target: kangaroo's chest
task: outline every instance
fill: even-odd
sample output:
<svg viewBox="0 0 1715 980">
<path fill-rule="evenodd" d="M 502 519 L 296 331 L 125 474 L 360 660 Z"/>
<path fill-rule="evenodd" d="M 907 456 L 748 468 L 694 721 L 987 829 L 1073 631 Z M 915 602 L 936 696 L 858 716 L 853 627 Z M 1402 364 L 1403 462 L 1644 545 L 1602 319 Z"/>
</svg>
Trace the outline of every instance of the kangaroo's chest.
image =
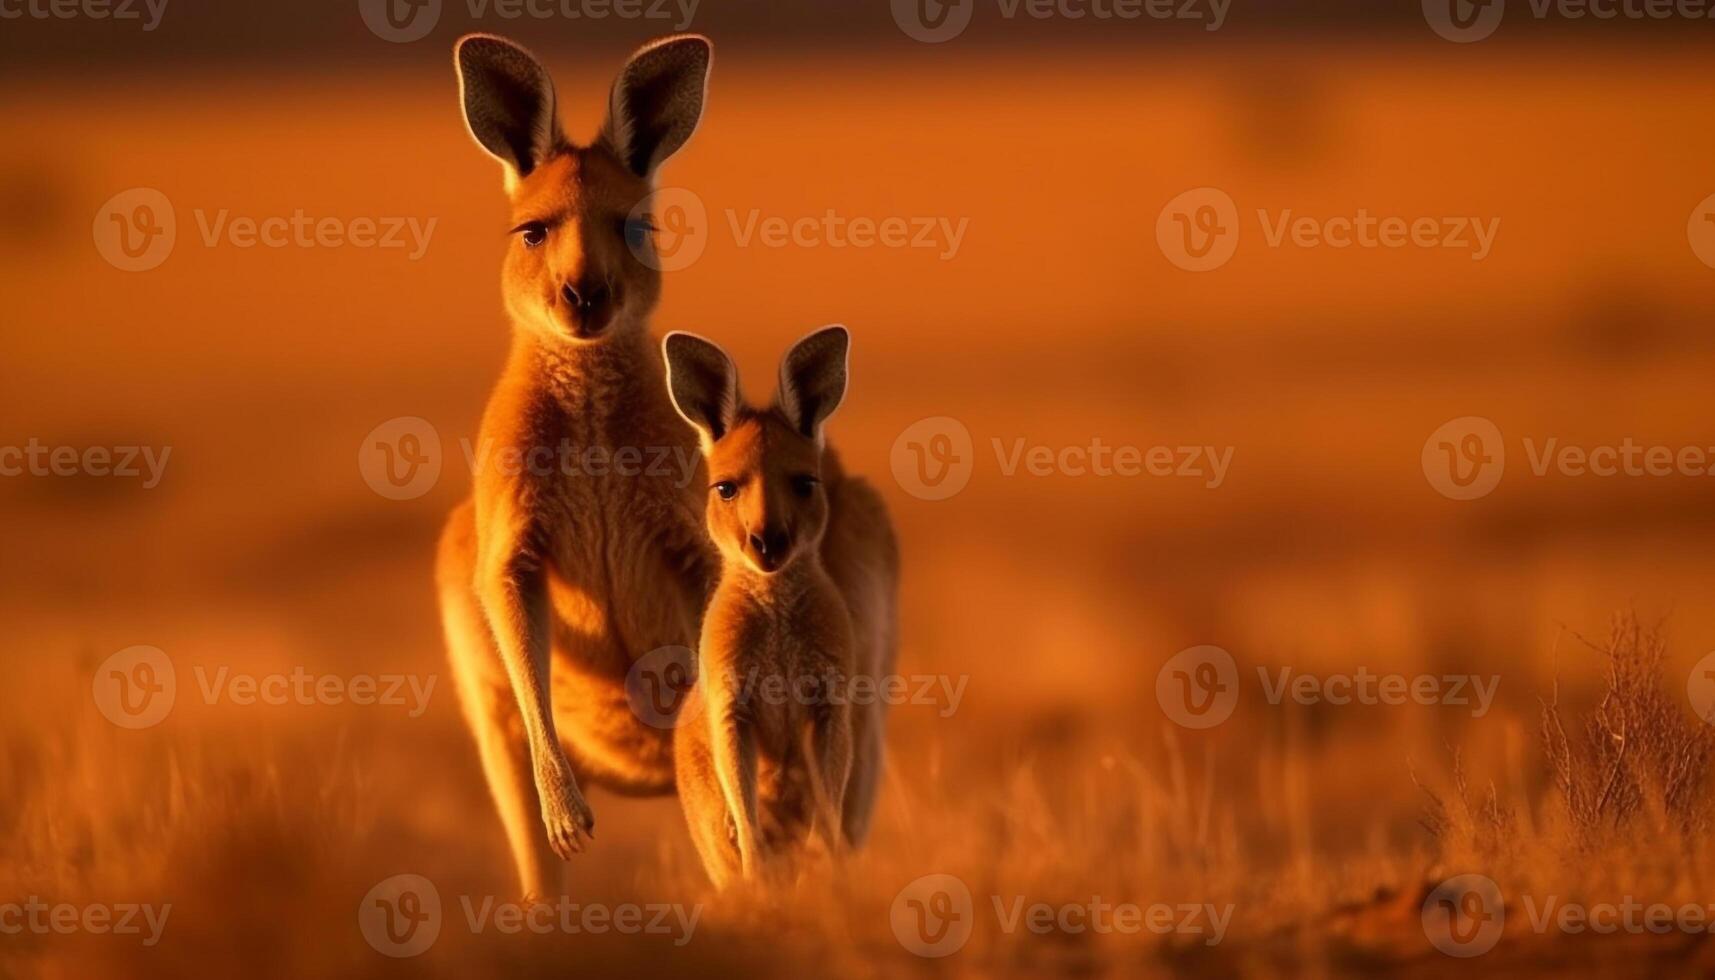
<svg viewBox="0 0 1715 980">
<path fill-rule="evenodd" d="M 570 411 L 549 445 L 537 448 L 537 459 L 549 461 L 541 486 L 545 552 L 551 559 L 554 605 L 560 621 L 579 634 L 606 640 L 629 660 L 665 645 L 692 645 L 715 561 L 702 524 L 701 457 L 688 432 L 660 417 L 660 406 L 631 406 L 629 421 L 620 422 L 621 411 Z"/>
</svg>

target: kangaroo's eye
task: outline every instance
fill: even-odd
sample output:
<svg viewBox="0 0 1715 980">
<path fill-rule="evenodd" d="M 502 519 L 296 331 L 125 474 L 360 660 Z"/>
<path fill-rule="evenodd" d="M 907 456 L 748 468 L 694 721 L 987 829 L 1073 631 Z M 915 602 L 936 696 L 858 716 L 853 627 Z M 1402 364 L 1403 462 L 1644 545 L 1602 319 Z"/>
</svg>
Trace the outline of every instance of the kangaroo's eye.
<svg viewBox="0 0 1715 980">
<path fill-rule="evenodd" d="M 648 242 L 648 236 L 656 231 L 652 216 L 647 214 L 627 217 L 623 223 L 623 234 L 628 246 L 634 249 L 640 249 Z"/>
<path fill-rule="evenodd" d="M 525 246 L 529 248 L 534 248 L 544 243 L 548 234 L 545 225 L 538 223 L 530 223 L 520 227 L 521 238 Z"/>
<path fill-rule="evenodd" d="M 732 481 L 721 481 L 714 484 L 713 488 L 722 500 L 729 501 L 733 499 L 736 495 L 738 487 L 736 483 Z"/>
<path fill-rule="evenodd" d="M 799 498 L 809 498 L 819 481 L 814 477 L 807 475 L 799 475 L 792 478 L 792 489 Z"/>
</svg>

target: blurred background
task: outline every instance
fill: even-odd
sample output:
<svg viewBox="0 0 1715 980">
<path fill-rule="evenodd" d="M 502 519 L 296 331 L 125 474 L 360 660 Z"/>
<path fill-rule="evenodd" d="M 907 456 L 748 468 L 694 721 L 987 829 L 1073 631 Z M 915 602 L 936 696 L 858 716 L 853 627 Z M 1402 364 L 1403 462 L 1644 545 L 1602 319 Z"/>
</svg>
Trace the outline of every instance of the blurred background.
<svg viewBox="0 0 1715 980">
<path fill-rule="evenodd" d="M 1665 623 L 1671 691 L 1715 644 L 1715 477 L 1535 474 L 1530 455 L 1545 445 L 1715 447 L 1708 378 L 1715 363 L 1715 222 L 1708 20 L 1570 18 L 1514 2 L 1490 35 L 1455 43 L 1432 3 L 1264 3 L 1191 1 L 1183 18 L 1035 17 L 1004 3 L 768 2 L 641 5 L 662 16 L 504 16 L 510 5 L 446 0 L 380 20 L 356 1 L 139 3 L 138 20 L 9 12 L 0 24 L 0 273 L 7 285 L 0 345 L 0 444 L 171 448 L 160 480 L 22 474 L 0 478 L 0 800 L 9 892 L 175 900 L 178 936 L 148 954 L 91 937 L 6 939 L 22 970 L 323 965 L 356 974 L 394 967 L 363 944 L 349 910 L 385 874 L 422 872 L 450 893 L 505 894 L 511 873 L 447 677 L 420 718 L 374 707 L 205 705 L 190 671 L 444 674 L 429 560 L 441 519 L 470 488 L 463 454 L 508 344 L 498 285 L 508 214 L 497 167 L 471 143 L 459 115 L 449 49 L 464 31 L 500 32 L 533 48 L 553 72 L 567 133 L 586 141 L 598 128 L 613 72 L 642 41 L 683 28 L 709 34 L 717 50 L 702 128 L 662 174 L 704 208 L 700 258 L 667 276 L 656 329 L 693 329 L 725 344 L 757 396 L 792 339 L 831 321 L 854 330 L 853 390 L 831 431 L 848 464 L 886 494 L 905 547 L 902 672 L 969 678 L 959 711 L 898 707 L 882 826 L 845 932 L 804 925 L 804 953 L 890 951 L 886 904 L 907 880 L 963 862 L 1087 898 L 1111 874 L 1108 894 L 1211 890 L 1209 867 L 1275 871 L 1328 899 L 1417 876 L 1431 861 L 1411 772 L 1449 780 L 1453 753 L 1527 802 L 1548 782 L 1533 759 L 1538 707 L 1558 678 L 1570 699 L 1600 680 L 1601 661 L 1580 643 L 1624 609 Z M 694 863 L 675 804 L 593 796 L 604 835 L 574 874 L 590 895 L 697 894 Z M 1499 677 L 1495 708 L 1479 719 L 1468 706 L 1269 705 L 1256 680 L 1255 668 Z M 1225 479 L 1005 472 L 1018 440 L 1026 447 L 1209 446 L 1232 450 Z M 138 643 L 163 649 L 180 671 L 173 716 L 142 732 L 108 725 L 89 698 L 96 664 Z M 1243 683 L 1233 720 L 1201 732 L 1177 727 L 1155 699 L 1158 670 L 1181 649 L 1208 644 L 1231 652 Z M 1283 217 L 1469 220 L 1494 230 L 1492 243 L 1341 247 L 1269 234 Z M 424 247 L 241 246 L 215 221 L 413 219 Z M 364 479 L 370 433 L 398 418 L 426 419 L 442 443 L 440 477 L 420 496 L 390 500 Z M 1450 419 L 1492 421 L 1507 459 L 1492 493 L 1451 500 L 1425 465 L 1425 442 Z M 962 228 L 928 248 L 765 243 L 750 222 L 822 217 Z M 576 946 L 616 970 L 644 962 L 755 970 L 772 937 L 714 914 L 714 947 Z M 1230 259 L 1200 272 L 1177 250 L 1180 195 L 1206 187 L 1229 199 Z M 924 418 L 969 435 L 968 484 L 944 500 L 909 477 Z M 169 254 L 141 272 L 114 264 L 114 229 L 145 199 L 176 222 Z M 468 962 L 533 967 L 542 949 L 511 944 Z M 458 969 L 445 946 L 404 968 Z M 927 43 L 947 12 L 964 30 Z"/>
</svg>

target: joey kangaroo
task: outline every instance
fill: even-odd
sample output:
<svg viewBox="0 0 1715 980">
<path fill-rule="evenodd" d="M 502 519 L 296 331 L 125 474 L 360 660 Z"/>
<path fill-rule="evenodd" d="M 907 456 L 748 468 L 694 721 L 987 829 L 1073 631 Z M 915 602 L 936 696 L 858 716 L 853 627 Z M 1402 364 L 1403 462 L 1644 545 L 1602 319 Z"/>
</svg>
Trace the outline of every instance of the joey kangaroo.
<svg viewBox="0 0 1715 980">
<path fill-rule="evenodd" d="M 493 459 L 538 459 L 564 445 L 618 459 L 617 450 L 669 450 L 697 460 L 697 440 L 674 411 L 663 384 L 664 362 L 647 329 L 662 286 L 649 217 L 629 218 L 652 191 L 657 168 L 688 141 L 702 114 L 712 45 L 694 34 L 665 38 L 642 48 L 620 69 L 598 137 L 586 147 L 572 144 L 560 126 L 552 80 L 530 53 L 499 37 L 469 34 L 454 45 L 464 122 L 478 146 L 501 163 L 512 231 L 502 265 L 502 295 L 512 330 L 511 351 L 481 421 L 472 497 L 452 511 L 439 540 L 436 578 L 451 670 L 526 896 L 564 895 L 563 860 L 588 845 L 596 822 L 582 790 L 590 784 L 629 794 L 666 794 L 675 789 L 672 727 L 646 723 L 630 710 L 625 679 L 636 660 L 663 646 L 694 646 L 719 560 L 702 525 L 702 473 L 685 479 L 678 468 L 618 467 L 567 474 L 563 467 L 487 465 Z M 843 495 L 829 479 L 830 515 L 823 560 L 843 589 L 860 592 L 877 568 L 893 568 L 893 532 L 879 499 L 865 487 Z M 865 606 L 865 630 L 891 658 L 895 632 L 890 604 Z M 881 742 L 879 719 L 861 737 Z M 847 816 L 847 834 L 863 825 Z"/>
<path fill-rule="evenodd" d="M 838 480 L 838 466 L 823 449 L 823 427 L 846 393 L 848 336 L 844 327 L 835 326 L 816 332 L 797 343 L 783 358 L 776 404 L 764 411 L 743 403 L 733 363 L 718 346 L 690 334 L 672 332 L 663 343 L 673 404 L 699 435 L 708 471 L 707 527 L 724 560 L 701 629 L 698 678 L 684 705 L 675 748 L 680 799 L 699 855 L 717 888 L 763 870 L 770 856 L 818 831 L 832 854 L 840 848 L 848 796 L 859 821 L 867 818 L 878 743 L 854 744 L 854 710 L 849 697 L 855 672 L 876 676 L 879 648 L 858 642 L 844 595 L 822 563 L 830 508 L 829 475 L 848 496 L 863 485 L 850 478 Z M 892 606 L 890 568 L 883 564 L 860 599 L 874 609 Z M 856 756 L 862 756 L 867 785 L 849 786 Z M 875 718 L 863 721 L 864 738 L 880 724 Z"/>
</svg>

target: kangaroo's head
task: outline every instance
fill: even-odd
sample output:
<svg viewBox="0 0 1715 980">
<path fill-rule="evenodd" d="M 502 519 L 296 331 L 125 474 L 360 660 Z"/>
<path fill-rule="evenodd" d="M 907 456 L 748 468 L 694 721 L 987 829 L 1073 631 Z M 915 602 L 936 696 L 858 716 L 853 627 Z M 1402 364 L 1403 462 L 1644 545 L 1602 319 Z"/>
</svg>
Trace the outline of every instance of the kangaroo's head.
<svg viewBox="0 0 1715 980">
<path fill-rule="evenodd" d="M 829 503 L 822 483 L 823 425 L 843 399 L 847 383 L 848 331 L 842 326 L 829 326 L 798 341 L 782 359 L 777 399 L 766 411 L 749 407 L 740 397 L 736 371 L 730 358 L 715 344 L 694 335 L 674 331 L 663 340 L 670 396 L 679 412 L 699 433 L 710 479 L 706 513 L 708 532 L 728 562 L 739 562 L 765 574 L 776 572 L 804 553 L 814 554 L 826 527 Z"/>
<path fill-rule="evenodd" d="M 456 42 L 455 59 L 465 120 L 477 144 L 502 163 L 511 204 L 511 236 L 503 266 L 503 295 L 514 325 L 555 343 L 587 343 L 641 329 L 659 298 L 661 279 L 647 206 L 657 167 L 689 139 L 701 116 L 712 49 L 707 38 L 682 34 L 657 41 L 635 52 L 614 81 L 605 121 L 591 146 L 579 147 L 566 138 L 558 120 L 554 90 L 549 74 L 529 52 L 505 39 L 474 33 Z"/>
</svg>

